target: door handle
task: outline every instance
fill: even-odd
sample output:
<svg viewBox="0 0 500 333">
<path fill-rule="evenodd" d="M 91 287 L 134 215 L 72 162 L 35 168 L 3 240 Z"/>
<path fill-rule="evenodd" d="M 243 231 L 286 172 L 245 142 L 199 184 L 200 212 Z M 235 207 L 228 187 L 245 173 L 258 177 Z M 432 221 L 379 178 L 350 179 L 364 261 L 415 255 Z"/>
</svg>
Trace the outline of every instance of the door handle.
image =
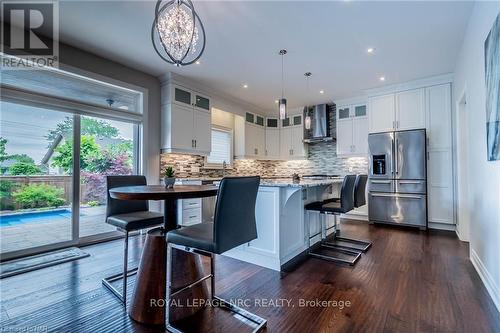
<svg viewBox="0 0 500 333">
<path fill-rule="evenodd" d="M 197 140 L 195 138 L 194 142 L 195 144 L 195 149 L 197 146 Z"/>
<path fill-rule="evenodd" d="M 386 181 L 375 180 L 371 180 L 371 183 L 376 184 L 390 184 L 391 182 L 390 180 Z"/>
</svg>

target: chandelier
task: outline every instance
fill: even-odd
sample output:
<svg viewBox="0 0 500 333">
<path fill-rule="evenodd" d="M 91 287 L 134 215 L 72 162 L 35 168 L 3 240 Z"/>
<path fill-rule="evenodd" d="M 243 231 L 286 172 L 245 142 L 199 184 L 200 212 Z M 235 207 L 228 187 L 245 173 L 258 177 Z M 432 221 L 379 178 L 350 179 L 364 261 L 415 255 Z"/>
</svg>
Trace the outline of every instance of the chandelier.
<svg viewBox="0 0 500 333">
<path fill-rule="evenodd" d="M 205 31 L 202 23 L 194 8 L 193 4 L 191 0 L 169 0 L 171 1 L 158 0 L 155 7 L 155 18 L 152 25 L 151 32 L 151 38 L 153 46 L 157 54 L 166 62 L 180 66 L 189 65 L 197 61 L 201 56 L 205 48 Z"/>
</svg>

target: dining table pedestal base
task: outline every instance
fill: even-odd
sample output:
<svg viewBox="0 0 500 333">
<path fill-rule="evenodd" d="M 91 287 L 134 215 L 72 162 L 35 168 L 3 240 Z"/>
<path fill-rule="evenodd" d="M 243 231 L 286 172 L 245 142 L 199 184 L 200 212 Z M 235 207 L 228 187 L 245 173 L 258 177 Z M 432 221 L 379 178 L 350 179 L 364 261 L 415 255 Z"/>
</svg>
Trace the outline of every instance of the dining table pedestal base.
<svg viewBox="0 0 500 333">
<path fill-rule="evenodd" d="M 188 317 L 200 310 L 205 302 L 209 298 L 208 287 L 206 283 L 199 284 L 176 295 L 171 301 L 170 307 L 166 303 L 166 250 L 165 233 L 163 227 L 150 230 L 147 234 L 146 240 L 137 274 L 134 291 L 128 311 L 130 317 L 137 322 L 150 325 L 165 325 L 165 311 L 170 308 L 170 320 L 172 322 Z M 202 260 L 198 255 L 182 251 L 174 250 L 172 254 L 172 282 L 174 290 L 192 283 L 206 275 Z"/>
</svg>

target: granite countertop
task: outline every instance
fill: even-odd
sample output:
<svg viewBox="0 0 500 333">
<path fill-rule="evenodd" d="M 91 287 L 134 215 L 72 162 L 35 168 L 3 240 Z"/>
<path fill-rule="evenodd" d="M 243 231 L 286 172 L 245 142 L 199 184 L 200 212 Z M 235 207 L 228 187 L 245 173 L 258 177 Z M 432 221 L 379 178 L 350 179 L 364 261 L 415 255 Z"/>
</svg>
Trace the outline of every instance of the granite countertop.
<svg viewBox="0 0 500 333">
<path fill-rule="evenodd" d="M 264 177 L 261 179 L 260 186 L 273 187 L 304 187 L 325 186 L 342 183 L 343 177 L 323 179 L 305 179 L 303 178 L 299 181 L 293 181 L 291 177 L 285 178 L 276 178 L 272 177 L 268 178 Z M 179 178 L 176 180 L 181 181 L 219 181 L 223 178 L 217 177 L 190 177 L 188 178 Z"/>
<path fill-rule="evenodd" d="M 265 178 L 261 180 L 260 186 L 275 187 L 302 187 L 300 188 L 319 186 L 326 186 L 334 184 L 338 184 L 343 182 L 343 178 L 318 179 L 301 179 L 300 181 L 296 182 L 289 178 L 267 179 Z"/>
</svg>

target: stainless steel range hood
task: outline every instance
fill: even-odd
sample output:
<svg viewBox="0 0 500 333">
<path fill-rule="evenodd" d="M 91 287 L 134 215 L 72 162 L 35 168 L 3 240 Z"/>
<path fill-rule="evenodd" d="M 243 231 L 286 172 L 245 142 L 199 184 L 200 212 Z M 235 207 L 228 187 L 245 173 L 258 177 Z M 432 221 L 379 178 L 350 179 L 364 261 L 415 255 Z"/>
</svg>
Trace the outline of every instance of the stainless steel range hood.
<svg viewBox="0 0 500 333">
<path fill-rule="evenodd" d="M 308 143 L 321 142 L 328 141 L 332 141 L 335 139 L 331 136 L 330 125 L 330 106 L 326 104 L 321 104 L 309 107 L 304 107 L 304 120 L 308 115 L 311 119 L 311 124 L 310 129 L 304 129 L 304 138 L 303 142 Z"/>
</svg>

